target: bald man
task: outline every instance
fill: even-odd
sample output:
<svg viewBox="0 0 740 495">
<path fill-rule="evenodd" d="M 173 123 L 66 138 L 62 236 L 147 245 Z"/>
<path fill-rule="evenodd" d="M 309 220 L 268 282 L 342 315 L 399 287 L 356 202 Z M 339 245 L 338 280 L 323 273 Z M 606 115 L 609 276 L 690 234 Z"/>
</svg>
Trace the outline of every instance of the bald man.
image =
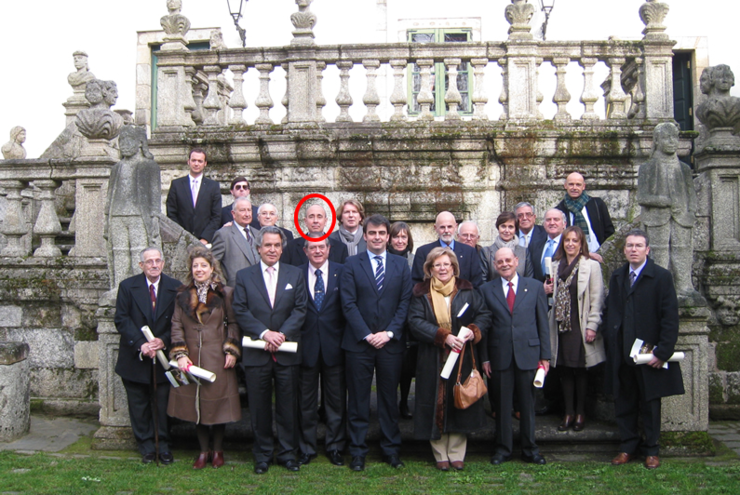
<svg viewBox="0 0 740 495">
<path fill-rule="evenodd" d="M 434 227 L 438 236 L 438 240 L 418 248 L 415 255 L 412 271 L 412 280 L 414 284 L 423 281 L 423 266 L 430 251 L 436 247 L 448 247 L 454 251 L 459 261 L 460 273 L 459 278 L 469 281 L 477 288 L 483 284 L 483 277 L 480 264 L 480 257 L 475 249 L 461 242 L 456 242 L 454 238 L 457 227 L 457 223 L 452 213 L 443 210 L 436 218 Z"/>
<path fill-rule="evenodd" d="M 308 231 L 307 235 L 313 238 L 317 238 L 324 235 L 327 221 L 327 215 L 324 207 L 318 204 L 315 204 L 308 207 L 305 211 L 304 222 Z M 308 258 L 304 251 L 305 241 L 301 236 L 289 242 L 283 252 L 280 262 L 294 266 L 300 266 L 308 263 Z M 348 251 L 346 246 L 340 241 L 335 239 L 329 238 L 330 248 L 329 260 L 333 262 L 343 264 L 348 256 Z"/>
<path fill-rule="evenodd" d="M 584 178 L 580 173 L 574 172 L 567 176 L 564 186 L 566 193 L 565 198 L 555 207 L 566 214 L 566 227 L 573 225 L 579 226 L 587 236 L 589 251 L 595 254 L 600 247 L 615 231 L 607 206 L 601 198 L 589 196 L 585 191 L 587 185 Z"/>
</svg>

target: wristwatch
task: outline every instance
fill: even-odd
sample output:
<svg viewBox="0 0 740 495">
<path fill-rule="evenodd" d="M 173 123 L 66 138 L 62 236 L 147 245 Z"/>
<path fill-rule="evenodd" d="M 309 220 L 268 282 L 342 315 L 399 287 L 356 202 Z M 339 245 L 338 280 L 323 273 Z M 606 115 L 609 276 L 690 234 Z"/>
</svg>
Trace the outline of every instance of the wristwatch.
<svg viewBox="0 0 740 495">
<path fill-rule="evenodd" d="M 389 339 L 393 339 L 394 335 L 395 334 L 391 331 L 386 331 L 386 335 L 387 335 Z"/>
</svg>

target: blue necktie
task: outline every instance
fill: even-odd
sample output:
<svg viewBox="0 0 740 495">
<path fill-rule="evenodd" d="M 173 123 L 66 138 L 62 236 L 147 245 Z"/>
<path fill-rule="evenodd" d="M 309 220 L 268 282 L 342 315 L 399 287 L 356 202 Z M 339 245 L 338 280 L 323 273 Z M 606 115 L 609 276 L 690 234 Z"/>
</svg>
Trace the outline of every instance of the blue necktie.
<svg viewBox="0 0 740 495">
<path fill-rule="evenodd" d="M 321 271 L 320 269 L 315 270 L 316 280 L 314 290 L 314 302 L 318 310 L 320 310 L 322 305 L 325 294 L 325 289 Z"/>
<path fill-rule="evenodd" d="M 549 257 L 551 258 L 554 252 L 554 239 L 548 239 L 546 249 L 541 262 L 542 272 L 544 276 L 546 274 L 546 270 L 545 259 Z M 549 275 L 552 276 L 552 274 Z"/>
<path fill-rule="evenodd" d="M 375 256 L 374 258 L 377 263 L 377 268 L 375 274 L 375 279 L 378 291 L 381 291 L 383 287 L 384 277 L 384 273 L 383 260 L 381 256 Z"/>
</svg>

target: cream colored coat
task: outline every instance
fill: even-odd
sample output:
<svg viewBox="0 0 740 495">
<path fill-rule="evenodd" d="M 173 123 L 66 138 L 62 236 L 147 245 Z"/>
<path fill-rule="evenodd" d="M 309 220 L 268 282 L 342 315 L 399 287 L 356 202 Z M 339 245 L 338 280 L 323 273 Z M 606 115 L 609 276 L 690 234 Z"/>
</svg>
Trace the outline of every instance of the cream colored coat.
<svg viewBox="0 0 740 495">
<path fill-rule="evenodd" d="M 604 301 L 604 288 L 600 263 L 594 260 L 582 258 L 579 264 L 577 279 L 577 297 L 581 331 L 585 354 L 586 367 L 590 368 L 606 360 L 603 337 L 598 330 L 601 320 Z M 554 307 L 549 311 L 550 341 L 552 355 L 551 366 L 557 366 L 558 347 L 559 343 Z M 587 329 L 595 331 L 597 336 L 592 343 L 587 343 L 585 337 Z M 553 261 L 552 273 L 557 273 L 559 263 L 566 260 Z M 553 295 L 559 288 L 559 277 L 554 277 Z"/>
</svg>

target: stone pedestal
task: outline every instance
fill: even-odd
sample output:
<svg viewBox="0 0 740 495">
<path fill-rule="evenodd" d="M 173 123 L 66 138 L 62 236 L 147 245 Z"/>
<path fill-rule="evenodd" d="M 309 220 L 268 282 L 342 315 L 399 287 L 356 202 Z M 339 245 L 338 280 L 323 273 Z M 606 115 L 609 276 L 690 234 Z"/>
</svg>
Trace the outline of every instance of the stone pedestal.
<svg viewBox="0 0 740 495">
<path fill-rule="evenodd" d="M 26 434 L 30 427 L 30 365 L 27 359 L 29 352 L 28 344 L 20 342 L 0 342 L 0 442 L 10 442 Z"/>
<path fill-rule="evenodd" d="M 81 157 L 76 165 L 75 210 L 74 218 L 75 224 L 75 246 L 70 254 L 79 257 L 106 257 L 106 244 L 103 236 L 104 230 L 104 207 L 106 203 L 108 182 L 111 167 L 118 161 L 106 156 Z"/>
</svg>

